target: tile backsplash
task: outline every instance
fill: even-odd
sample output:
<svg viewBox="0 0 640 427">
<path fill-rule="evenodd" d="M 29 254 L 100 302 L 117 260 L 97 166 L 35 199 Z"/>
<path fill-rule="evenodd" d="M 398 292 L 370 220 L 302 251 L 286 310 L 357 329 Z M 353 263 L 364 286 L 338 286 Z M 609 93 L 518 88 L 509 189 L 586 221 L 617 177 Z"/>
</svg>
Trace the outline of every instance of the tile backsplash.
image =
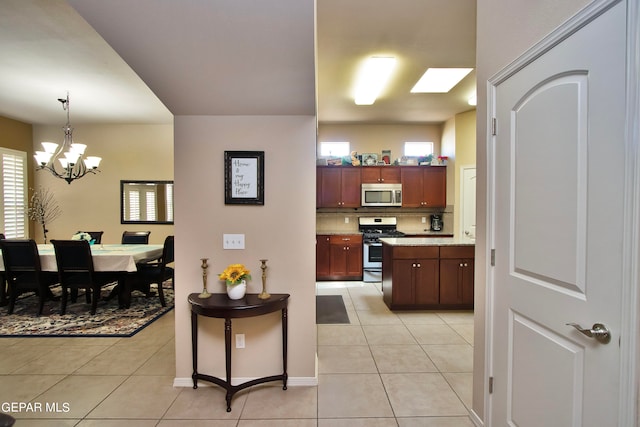
<svg viewBox="0 0 640 427">
<path fill-rule="evenodd" d="M 358 232 L 358 218 L 361 216 L 373 217 L 377 216 L 384 217 L 396 217 L 398 224 L 398 230 L 408 234 L 418 234 L 431 233 L 430 226 L 430 215 L 435 212 L 397 212 L 391 213 L 387 211 L 383 212 L 354 212 L 348 211 L 344 212 L 316 212 L 316 234 L 347 233 Z M 443 218 L 443 230 L 436 233 L 441 234 L 453 234 L 453 206 L 449 206 L 443 212 L 439 212 Z M 424 217 L 425 223 L 421 222 Z"/>
</svg>

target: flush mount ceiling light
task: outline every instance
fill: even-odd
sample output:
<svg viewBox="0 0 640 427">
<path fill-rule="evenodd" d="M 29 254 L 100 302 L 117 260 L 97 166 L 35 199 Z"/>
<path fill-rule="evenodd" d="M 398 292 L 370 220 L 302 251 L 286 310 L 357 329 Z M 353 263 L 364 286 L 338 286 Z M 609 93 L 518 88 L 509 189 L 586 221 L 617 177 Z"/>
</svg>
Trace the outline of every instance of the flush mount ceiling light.
<svg viewBox="0 0 640 427">
<path fill-rule="evenodd" d="M 356 105 L 372 105 L 383 90 L 389 79 L 396 63 L 395 57 L 370 57 L 365 62 L 361 68 L 357 78 L 354 99 Z"/>
<path fill-rule="evenodd" d="M 447 93 L 454 87 L 467 75 L 474 69 L 472 68 L 429 68 L 411 90 L 411 93 Z"/>
<path fill-rule="evenodd" d="M 90 156 L 83 158 L 86 145 L 82 144 L 74 143 L 72 134 L 73 130 L 70 124 L 69 99 L 68 93 L 66 99 L 58 99 L 62 104 L 63 110 L 67 111 L 67 124 L 63 127 L 64 135 L 64 139 L 62 145 L 58 149 L 58 144 L 50 142 L 41 142 L 45 151 L 36 151 L 34 156 L 38 165 L 37 170 L 47 170 L 57 177 L 65 180 L 70 184 L 73 180 L 81 178 L 88 173 L 96 173 L 101 160 L 101 157 Z M 56 160 L 60 161 L 61 168 L 60 172 L 56 167 Z"/>
</svg>

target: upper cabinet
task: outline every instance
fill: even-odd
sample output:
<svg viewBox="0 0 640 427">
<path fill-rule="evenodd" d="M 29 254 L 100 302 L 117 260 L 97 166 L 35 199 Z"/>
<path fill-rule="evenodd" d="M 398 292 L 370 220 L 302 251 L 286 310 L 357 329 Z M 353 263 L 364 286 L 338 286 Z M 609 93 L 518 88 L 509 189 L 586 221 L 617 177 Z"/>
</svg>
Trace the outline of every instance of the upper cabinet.
<svg viewBox="0 0 640 427">
<path fill-rule="evenodd" d="M 446 207 L 446 167 L 435 167 L 407 166 L 401 168 L 401 173 L 403 196 L 403 207 Z"/>
<path fill-rule="evenodd" d="M 361 175 L 362 179 L 362 183 L 401 183 L 401 176 L 400 167 L 394 166 L 368 166 L 366 167 L 362 167 Z"/>
<path fill-rule="evenodd" d="M 430 166 L 367 166 L 359 167 L 317 166 L 317 187 L 316 202 L 318 208 L 356 208 L 361 207 L 361 183 L 383 183 L 387 184 L 402 183 L 402 207 L 417 208 L 446 208 L 446 167 Z"/>
<path fill-rule="evenodd" d="M 355 208 L 360 207 L 361 183 L 361 168 L 353 167 L 317 167 L 317 207 L 350 208 Z"/>
</svg>

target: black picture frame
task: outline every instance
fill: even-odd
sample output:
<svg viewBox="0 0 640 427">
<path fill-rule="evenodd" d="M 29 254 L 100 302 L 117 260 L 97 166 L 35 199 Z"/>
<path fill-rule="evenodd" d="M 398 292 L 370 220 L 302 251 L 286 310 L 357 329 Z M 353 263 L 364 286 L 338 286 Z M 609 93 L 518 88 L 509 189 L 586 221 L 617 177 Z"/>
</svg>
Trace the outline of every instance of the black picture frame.
<svg viewBox="0 0 640 427">
<path fill-rule="evenodd" d="M 264 151 L 224 151 L 225 197 L 225 205 L 264 205 Z"/>
</svg>

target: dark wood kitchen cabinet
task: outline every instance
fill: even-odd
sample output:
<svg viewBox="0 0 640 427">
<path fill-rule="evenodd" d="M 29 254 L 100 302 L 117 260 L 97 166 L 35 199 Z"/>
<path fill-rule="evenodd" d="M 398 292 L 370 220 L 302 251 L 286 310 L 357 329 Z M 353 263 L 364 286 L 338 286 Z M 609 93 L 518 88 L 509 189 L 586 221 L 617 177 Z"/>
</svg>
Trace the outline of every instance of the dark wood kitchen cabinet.
<svg viewBox="0 0 640 427">
<path fill-rule="evenodd" d="M 447 246 L 440 248 L 440 304 L 446 305 L 450 304 L 465 307 L 472 307 L 474 300 L 474 246 Z"/>
<path fill-rule="evenodd" d="M 428 308 L 437 307 L 439 300 L 439 246 L 397 246 L 383 245 L 383 276 L 382 280 L 383 300 L 391 309 Z"/>
<path fill-rule="evenodd" d="M 317 166 L 317 207 L 348 208 L 355 208 L 360 207 L 361 189 L 361 168 L 351 167 L 337 167 Z"/>
<path fill-rule="evenodd" d="M 403 194 L 403 207 L 446 207 L 446 167 L 440 166 L 406 166 L 400 168 Z"/>
<path fill-rule="evenodd" d="M 366 167 L 362 167 L 361 178 L 362 176 L 362 183 L 401 183 L 401 174 L 400 167 L 394 166 L 368 166 Z"/>
<path fill-rule="evenodd" d="M 383 271 L 382 282 L 383 300 L 390 309 L 473 309 L 474 275 L 474 246 L 459 245 L 435 246 L 394 246 L 383 243 Z"/>
<path fill-rule="evenodd" d="M 330 267 L 330 235 L 316 235 L 316 279 L 319 280 L 325 279 L 329 277 L 331 272 Z"/>
<path fill-rule="evenodd" d="M 362 280 L 363 270 L 363 255 L 362 235 L 358 234 L 351 235 L 316 235 L 316 280 Z"/>
</svg>

